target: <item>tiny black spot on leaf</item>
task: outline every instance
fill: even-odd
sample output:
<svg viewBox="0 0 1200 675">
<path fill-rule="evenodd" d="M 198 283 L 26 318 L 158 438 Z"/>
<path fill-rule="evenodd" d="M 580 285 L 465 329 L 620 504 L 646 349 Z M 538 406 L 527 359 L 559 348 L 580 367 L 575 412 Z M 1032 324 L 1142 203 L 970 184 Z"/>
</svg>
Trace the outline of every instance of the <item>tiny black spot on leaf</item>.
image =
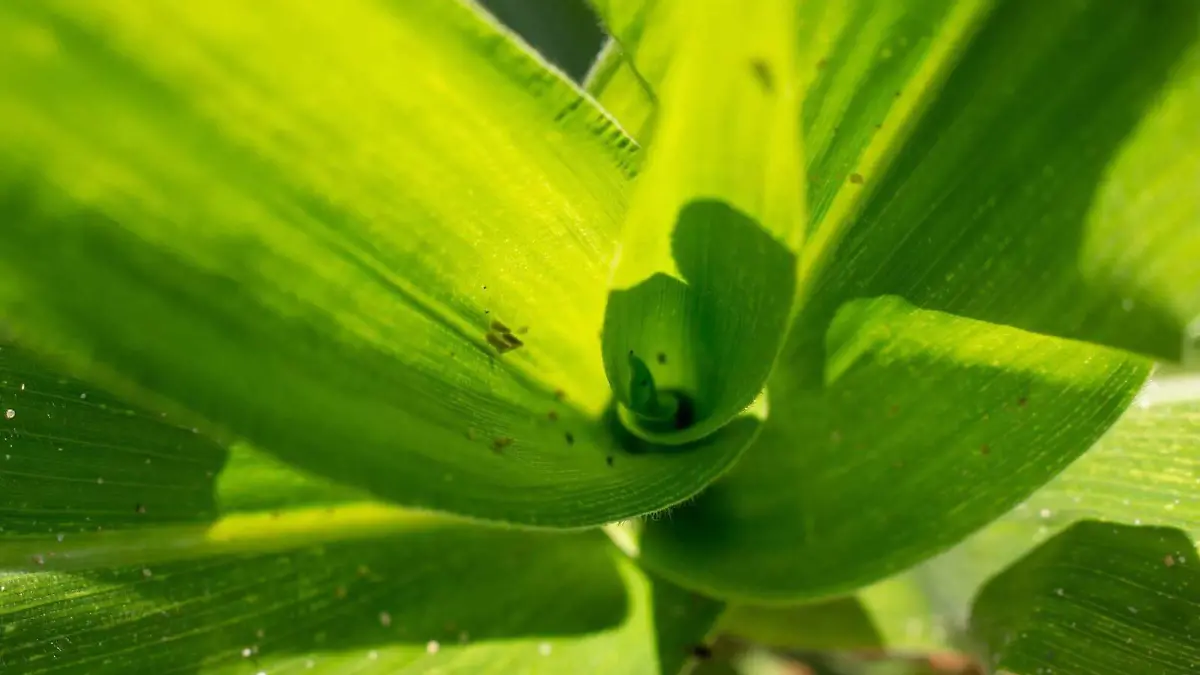
<svg viewBox="0 0 1200 675">
<path fill-rule="evenodd" d="M 568 445 L 573 445 L 575 441 L 574 435 L 570 432 L 565 432 L 565 439 Z"/>
<path fill-rule="evenodd" d="M 660 351 L 657 355 L 657 362 L 660 364 L 667 364 L 667 355 Z"/>
<path fill-rule="evenodd" d="M 614 457 L 612 456 L 607 456 L 606 459 L 606 464 L 610 467 L 614 465 Z"/>
<path fill-rule="evenodd" d="M 765 92 L 769 93 L 773 92 L 774 86 L 773 75 L 769 65 L 764 59 L 756 58 L 751 61 L 751 68 L 759 84 Z"/>
<path fill-rule="evenodd" d="M 692 655 L 696 658 L 702 660 L 707 660 L 713 657 L 712 649 L 706 645 L 698 644 L 692 647 Z"/>
</svg>

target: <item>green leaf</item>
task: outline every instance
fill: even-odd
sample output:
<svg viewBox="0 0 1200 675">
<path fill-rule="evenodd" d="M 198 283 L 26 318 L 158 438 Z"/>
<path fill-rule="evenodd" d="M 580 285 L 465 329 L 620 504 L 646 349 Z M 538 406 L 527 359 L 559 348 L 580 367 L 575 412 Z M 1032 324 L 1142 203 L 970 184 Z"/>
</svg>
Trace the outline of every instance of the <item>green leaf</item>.
<svg viewBox="0 0 1200 675">
<path fill-rule="evenodd" d="M 1008 514 L 943 555 L 933 559 L 908 573 L 936 601 L 936 611 L 965 626 L 970 603 L 982 585 L 1040 544 L 1076 522 L 1089 520 L 1181 530 L 1200 543 L 1200 503 L 1194 497 L 1200 484 L 1200 382 L 1194 375 L 1153 378 L 1139 395 L 1135 403 L 1090 451 Z"/>
<path fill-rule="evenodd" d="M 761 2 L 748 9 L 743 3 L 722 0 L 696 5 L 681 13 L 687 39 L 680 39 L 674 68 L 662 87 L 660 127 L 629 208 L 606 311 L 603 344 L 605 367 L 624 420 L 634 434 L 660 443 L 677 444 L 703 438 L 720 428 L 757 399 L 783 342 L 796 307 L 797 252 L 804 232 L 804 204 L 794 187 L 800 179 L 799 142 L 795 121 L 799 112 L 798 81 L 794 69 L 794 6 L 786 0 Z"/>
<path fill-rule="evenodd" d="M 986 647 L 993 667 L 1019 675 L 1053 672 L 1063 675 L 1143 675 L 1192 672 L 1200 661 L 1200 567 L 1191 539 L 1178 529 L 1122 526 L 1097 522 L 1079 522 L 1053 538 L 992 580 L 981 591 L 972 610 L 972 631 Z"/>
<path fill-rule="evenodd" d="M 963 646 L 958 638 L 957 625 L 939 615 L 924 586 L 910 575 L 899 575 L 868 586 L 851 595 L 795 605 L 762 605 L 739 603 L 731 604 L 721 616 L 718 629 L 722 633 L 758 644 L 781 649 L 811 651 L 868 651 L 883 650 L 894 655 L 960 651 Z"/>
<path fill-rule="evenodd" d="M 0 11 L 0 213 L 6 228 L 0 254 L 0 311 L 11 334 L 87 378 L 219 437 L 243 437 L 300 467 L 407 505 L 525 524 L 568 526 L 596 524 L 656 510 L 691 496 L 728 467 L 758 425 L 750 421 L 686 452 L 633 454 L 607 422 L 608 390 L 598 346 L 608 275 L 632 161 L 632 142 L 582 95 L 465 4 L 356 0 L 336 7 L 226 1 L 201 5 L 110 1 L 5 5 Z"/>
<path fill-rule="evenodd" d="M 829 331 L 825 384 L 810 388 L 791 375 L 794 361 L 784 360 L 770 384 L 772 414 L 761 437 L 729 474 L 672 517 L 644 523 L 640 545 L 642 561 L 675 581 L 717 596 L 769 602 L 825 597 L 849 591 L 900 571 L 950 546 L 1010 509 L 1087 450 L 1127 405 L 1148 369 L 1144 362 L 1111 349 L 1044 336 L 915 308 L 893 297 L 847 304 Z"/>
<path fill-rule="evenodd" d="M 805 93 L 802 123 L 806 149 L 811 233 L 802 268 L 818 290 L 801 321 L 813 350 L 819 350 L 825 324 L 842 302 L 854 297 L 897 294 L 921 306 L 1056 335 L 1104 343 L 1175 360 L 1200 331 L 1191 321 L 1200 315 L 1200 272 L 1192 262 L 1200 249 L 1199 156 L 1190 150 L 1200 139 L 1194 120 L 1200 112 L 1200 53 L 1196 40 L 1200 8 L 1187 0 L 1170 0 L 1156 5 L 1089 0 L 1075 3 L 969 2 L 863 2 L 802 2 L 799 61 L 818 70 Z M 664 0 L 595 0 L 596 6 L 620 44 L 593 71 L 588 88 L 631 130 L 649 125 L 660 76 L 669 70 L 681 3 Z"/>
<path fill-rule="evenodd" d="M 1194 41 L 1200 8 L 1194 4 L 1003 3 L 974 20 L 965 5 L 955 5 L 953 21 L 913 15 L 880 19 L 884 43 L 861 68 L 903 79 L 886 105 L 871 78 L 816 80 L 805 101 L 837 101 L 838 86 L 866 87 L 863 101 L 852 98 L 829 119 L 881 120 L 882 128 L 842 127 L 838 135 L 863 140 L 837 152 L 835 192 L 810 191 L 812 222 L 801 258 L 800 291 L 808 299 L 769 383 L 771 423 L 732 474 L 670 520 L 648 524 L 642 546 L 645 560 L 677 580 L 716 594 L 775 601 L 828 596 L 883 577 L 948 547 L 1012 506 L 1082 453 L 1118 415 L 1145 372 L 1145 364 L 1105 349 L 1049 337 L 1083 338 L 1155 354 L 1178 356 L 1183 327 L 1200 309 L 1193 261 L 1200 248 L 1200 230 L 1189 226 L 1199 159 L 1165 145 L 1200 108 L 1200 54 Z M 855 298 L 899 295 L 930 314 L 872 308 Z M 916 26 L 932 38 L 892 67 L 895 50 Z M 837 41 L 828 63 L 856 63 L 854 42 Z M 1149 215 L 1140 196 L 1171 194 L 1174 201 Z M 830 134 L 807 130 L 810 164 Z M 1021 44 L 1020 58 L 1008 58 L 1013 44 Z"/>
<path fill-rule="evenodd" d="M 157 565 L 122 565 L 89 572 L 0 573 L 0 661 L 6 673 L 115 673 L 137 671 L 225 673 L 266 672 L 427 672 L 433 668 L 472 673 L 565 672 L 582 667 L 590 671 L 673 675 L 715 620 L 720 605 L 650 578 L 613 550 L 601 533 L 547 534 L 492 529 L 443 521 L 385 539 L 338 543 L 267 555 L 221 557 Z"/>
<path fill-rule="evenodd" d="M 487 528 L 446 517 L 379 504 L 360 491 L 300 473 L 242 443 L 225 448 L 156 414 L 130 409 L 103 392 L 50 374 L 16 349 L 0 351 L 0 440 L 5 453 L 0 468 L 0 661 L 4 673 L 83 672 L 292 672 L 318 667 L 324 672 L 423 672 L 432 666 L 467 672 L 512 672 L 526 668 L 565 670 L 584 663 L 619 671 L 672 675 L 712 626 L 721 606 L 644 574 L 597 532 L 557 535 Z"/>
</svg>

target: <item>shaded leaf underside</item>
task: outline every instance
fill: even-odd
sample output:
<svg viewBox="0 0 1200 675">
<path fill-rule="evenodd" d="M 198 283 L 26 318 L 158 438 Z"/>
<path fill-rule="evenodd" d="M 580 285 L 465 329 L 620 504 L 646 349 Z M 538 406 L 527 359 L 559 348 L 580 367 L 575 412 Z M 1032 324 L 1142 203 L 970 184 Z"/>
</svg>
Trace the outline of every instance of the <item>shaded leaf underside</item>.
<svg viewBox="0 0 1200 675">
<path fill-rule="evenodd" d="M 16 349 L 0 349 L 0 570 L 0 661 L 5 673 L 123 673 L 131 669 L 189 673 L 298 672 L 559 672 L 580 667 L 588 671 L 673 675 L 713 624 L 721 605 L 648 576 L 622 556 L 600 532 L 553 534 L 490 528 L 373 502 L 364 492 L 300 473 L 242 443 L 225 448 L 161 416 L 130 409 L 95 388 L 52 375 Z"/>
</svg>

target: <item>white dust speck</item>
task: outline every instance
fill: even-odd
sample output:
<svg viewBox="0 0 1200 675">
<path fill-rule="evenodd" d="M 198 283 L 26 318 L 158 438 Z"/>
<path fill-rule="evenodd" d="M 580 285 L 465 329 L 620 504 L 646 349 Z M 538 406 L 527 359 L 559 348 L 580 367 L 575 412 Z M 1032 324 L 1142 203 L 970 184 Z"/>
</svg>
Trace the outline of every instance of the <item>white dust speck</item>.
<svg viewBox="0 0 1200 675">
<path fill-rule="evenodd" d="M 102 477 L 98 477 L 96 482 L 101 485 L 104 483 L 104 479 Z"/>
<path fill-rule="evenodd" d="M 87 398 L 87 394 L 86 392 L 80 394 L 80 399 L 82 400 L 86 400 Z"/>
<path fill-rule="evenodd" d="M 429 654 L 436 654 L 440 649 L 440 643 L 436 640 L 429 640 L 426 645 L 426 652 Z"/>
<path fill-rule="evenodd" d="M 315 667 L 315 661 L 312 659 L 307 659 L 304 665 L 306 669 L 311 669 Z"/>
<path fill-rule="evenodd" d="M 15 410 L 11 409 L 7 409 L 5 412 L 5 418 L 10 420 L 14 418 L 16 413 L 15 414 Z"/>
<path fill-rule="evenodd" d="M 370 652 L 369 650 L 367 657 L 368 659 L 373 661 L 378 659 L 378 652 L 375 650 L 371 650 Z"/>
<path fill-rule="evenodd" d="M 392 618 L 389 612 L 384 611 L 379 613 L 379 620 L 380 624 L 384 627 L 390 627 L 392 622 Z"/>
<path fill-rule="evenodd" d="M 552 648 L 551 644 L 547 642 L 541 642 L 538 647 L 538 651 L 541 656 L 548 656 L 551 654 Z"/>
<path fill-rule="evenodd" d="M 1135 607 L 1129 606 L 1127 608 L 1129 612 L 1133 614 L 1137 614 L 1139 612 L 1138 611 Z"/>
<path fill-rule="evenodd" d="M 1064 597 L 1064 590 L 1061 588 L 1056 588 L 1055 590 L 1055 594 L 1060 597 Z"/>
<path fill-rule="evenodd" d="M 143 568 L 142 571 L 142 576 L 145 578 L 150 578 L 152 575 L 152 571 L 148 568 Z"/>
<path fill-rule="evenodd" d="M 65 537 L 66 536 L 62 533 L 58 533 L 56 536 L 56 540 L 59 542 L 63 542 Z"/>
<path fill-rule="evenodd" d="M 241 655 L 245 658 L 249 658 L 253 654 L 253 650 L 249 647 L 241 649 Z"/>
<path fill-rule="evenodd" d="M 1052 514 L 1051 510 L 1047 508 L 1042 508 L 1039 513 L 1040 517 L 1045 518 L 1050 518 Z"/>
</svg>

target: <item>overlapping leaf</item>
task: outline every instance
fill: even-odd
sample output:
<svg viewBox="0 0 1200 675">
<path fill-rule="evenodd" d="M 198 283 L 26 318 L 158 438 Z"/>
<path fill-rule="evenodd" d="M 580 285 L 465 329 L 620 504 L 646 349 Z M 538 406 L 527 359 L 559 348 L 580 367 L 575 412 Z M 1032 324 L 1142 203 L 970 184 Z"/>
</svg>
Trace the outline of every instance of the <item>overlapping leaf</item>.
<svg viewBox="0 0 1200 675">
<path fill-rule="evenodd" d="M 334 7 L 283 2 L 186 4 L 96 1 L 4 5 L 0 15 L 0 215 L 5 224 L 0 259 L 0 309 L 9 332 L 74 369 L 213 433 L 242 436 L 291 463 L 402 503 L 523 524 L 566 526 L 597 524 L 658 509 L 691 496 L 728 467 L 758 424 L 749 419 L 685 452 L 631 454 L 603 417 L 609 398 L 599 348 L 606 282 L 631 164 L 631 141 L 580 93 L 468 6 L 457 2 L 405 4 L 359 0 Z"/>
<path fill-rule="evenodd" d="M 802 116 L 808 153 L 810 222 L 799 278 L 806 303 L 769 385 L 773 421 L 736 469 L 696 503 L 647 526 L 642 552 L 651 563 L 706 590 L 776 600 L 844 591 L 919 561 L 1002 513 L 1086 449 L 1130 399 L 1146 364 L 1051 335 L 1092 341 L 1177 358 L 1189 323 L 1200 310 L 1193 258 L 1199 247 L 1194 186 L 1200 163 L 1175 143 L 1196 133 L 1184 123 L 1200 109 L 1195 4 L 1171 1 L 1158 6 L 1096 2 L 1046 5 L 1001 2 L 973 5 L 966 3 L 805 3 L 801 60 L 816 67 Z M 639 13 L 620 5 L 617 40 L 653 93 L 657 46 L 639 53 L 640 45 L 668 39 L 675 11 L 662 1 Z M 886 302 L 864 311 L 855 298 L 897 295 L 919 308 L 948 314 L 916 314 L 911 343 Z M 849 378 L 838 379 L 847 356 L 835 351 L 858 342 L 874 345 Z M 964 362 L 949 344 L 960 339 L 982 350 Z M 944 328 L 914 328 L 937 315 Z M 1021 391 L 1045 387 L 1040 398 Z"/>
<path fill-rule="evenodd" d="M 557 672 L 573 668 L 673 675 L 714 622 L 720 605 L 652 578 L 621 557 L 600 532 L 553 534 L 496 529 L 372 502 L 362 492 L 295 471 L 241 443 L 229 450 L 159 416 L 130 409 L 95 388 L 53 376 L 15 349 L 0 350 L 0 442 L 5 452 L 0 472 L 0 665 L 5 673 L 248 672 L 428 672 Z"/>
</svg>

